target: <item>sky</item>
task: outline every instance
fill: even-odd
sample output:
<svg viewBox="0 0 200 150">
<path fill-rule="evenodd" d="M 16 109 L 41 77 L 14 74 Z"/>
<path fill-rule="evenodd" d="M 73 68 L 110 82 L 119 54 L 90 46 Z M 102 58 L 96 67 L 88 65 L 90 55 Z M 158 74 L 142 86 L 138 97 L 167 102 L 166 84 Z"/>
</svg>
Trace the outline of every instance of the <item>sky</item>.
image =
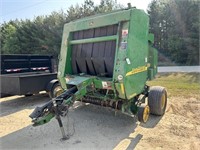
<svg viewBox="0 0 200 150">
<path fill-rule="evenodd" d="M 85 1 L 83 0 L 0 0 L 0 21 L 1 23 L 5 21 L 8 22 L 9 20 L 22 19 L 32 19 L 36 16 L 43 15 L 47 15 L 51 14 L 52 11 L 58 11 L 62 9 L 65 11 L 69 7 L 72 5 L 81 4 Z M 126 6 L 127 6 L 127 3 L 131 3 L 132 6 L 136 6 L 136 8 L 146 10 L 148 6 L 148 4 L 152 1 L 150 0 L 117 0 L 117 2 Z M 100 3 L 100 0 L 93 0 L 96 5 Z"/>
</svg>

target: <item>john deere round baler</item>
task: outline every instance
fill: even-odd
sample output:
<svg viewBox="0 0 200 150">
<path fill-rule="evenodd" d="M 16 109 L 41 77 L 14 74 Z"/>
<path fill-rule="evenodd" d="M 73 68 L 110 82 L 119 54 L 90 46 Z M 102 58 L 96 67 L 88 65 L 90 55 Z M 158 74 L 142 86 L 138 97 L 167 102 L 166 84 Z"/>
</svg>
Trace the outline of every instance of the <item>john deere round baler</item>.
<svg viewBox="0 0 200 150">
<path fill-rule="evenodd" d="M 149 17 L 144 11 L 134 8 L 121 10 L 89 17 L 81 19 L 65 24 L 63 34 L 59 63 L 58 75 L 59 83 L 56 81 L 52 84 L 50 94 L 54 98 L 42 107 L 37 107 L 30 116 L 33 120 L 35 126 L 44 124 L 48 122 L 55 116 L 59 123 L 64 138 L 66 138 L 60 116 L 66 115 L 69 107 L 72 106 L 75 101 L 80 101 L 97 105 L 108 107 L 119 110 L 127 114 L 136 115 L 138 116 L 138 120 L 145 123 L 148 119 L 149 114 L 151 113 L 155 115 L 163 115 L 165 111 L 167 102 L 167 94 L 165 88 L 157 86 L 155 87 L 149 87 L 145 82 L 154 78 L 157 72 L 157 50 L 152 47 L 154 40 L 154 35 L 149 33 Z"/>
</svg>

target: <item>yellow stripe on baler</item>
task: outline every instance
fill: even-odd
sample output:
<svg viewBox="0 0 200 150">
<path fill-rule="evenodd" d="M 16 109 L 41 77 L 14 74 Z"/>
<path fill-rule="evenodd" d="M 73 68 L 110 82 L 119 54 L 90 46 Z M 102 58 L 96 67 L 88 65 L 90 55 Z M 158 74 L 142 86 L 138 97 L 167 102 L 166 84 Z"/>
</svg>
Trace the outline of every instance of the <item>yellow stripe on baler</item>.
<svg viewBox="0 0 200 150">
<path fill-rule="evenodd" d="M 143 66 L 133 69 L 125 74 L 127 75 L 125 76 L 128 76 L 142 72 L 146 71 L 148 69 L 149 65 L 149 63 L 147 66 Z"/>
<path fill-rule="evenodd" d="M 123 95 L 125 92 L 123 83 L 121 83 L 120 85 L 121 87 L 121 91 Z"/>
</svg>

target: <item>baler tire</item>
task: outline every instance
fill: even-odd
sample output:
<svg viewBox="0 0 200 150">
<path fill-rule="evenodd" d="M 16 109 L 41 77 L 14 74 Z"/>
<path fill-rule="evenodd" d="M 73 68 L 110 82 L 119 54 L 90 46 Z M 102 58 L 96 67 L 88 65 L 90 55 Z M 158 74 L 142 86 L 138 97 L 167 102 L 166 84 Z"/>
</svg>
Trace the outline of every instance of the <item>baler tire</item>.
<svg viewBox="0 0 200 150">
<path fill-rule="evenodd" d="M 138 120 L 143 123 L 146 123 L 148 120 L 150 112 L 150 109 L 148 105 L 142 105 L 138 107 Z"/>
<path fill-rule="evenodd" d="M 160 115 L 158 116 L 164 115 L 166 109 L 167 103 L 167 93 L 165 88 L 160 86 L 155 86 L 151 87 L 149 92 L 148 99 L 148 104 L 150 108 L 150 113 L 154 115 Z"/>
<path fill-rule="evenodd" d="M 60 84 L 61 83 L 56 82 L 58 83 L 55 83 L 49 92 L 49 96 L 50 98 L 54 98 L 58 96 L 62 93 L 63 93 L 63 90 Z"/>
</svg>

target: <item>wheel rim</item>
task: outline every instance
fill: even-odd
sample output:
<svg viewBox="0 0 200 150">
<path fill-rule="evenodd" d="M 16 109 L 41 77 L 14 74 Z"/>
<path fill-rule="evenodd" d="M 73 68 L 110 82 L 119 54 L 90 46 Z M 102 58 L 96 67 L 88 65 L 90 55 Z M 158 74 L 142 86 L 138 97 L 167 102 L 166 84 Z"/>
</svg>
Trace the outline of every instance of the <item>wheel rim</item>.
<svg viewBox="0 0 200 150">
<path fill-rule="evenodd" d="M 165 105 L 165 103 L 166 99 L 165 94 L 163 94 L 161 100 L 161 108 L 164 109 Z"/>
<path fill-rule="evenodd" d="M 149 106 L 145 106 L 143 114 L 143 118 L 144 122 L 148 122 L 146 121 L 148 120 L 150 111 Z"/>
<path fill-rule="evenodd" d="M 62 94 L 63 93 L 63 89 L 59 86 L 55 88 L 53 93 L 55 97 L 56 97 Z"/>
</svg>

